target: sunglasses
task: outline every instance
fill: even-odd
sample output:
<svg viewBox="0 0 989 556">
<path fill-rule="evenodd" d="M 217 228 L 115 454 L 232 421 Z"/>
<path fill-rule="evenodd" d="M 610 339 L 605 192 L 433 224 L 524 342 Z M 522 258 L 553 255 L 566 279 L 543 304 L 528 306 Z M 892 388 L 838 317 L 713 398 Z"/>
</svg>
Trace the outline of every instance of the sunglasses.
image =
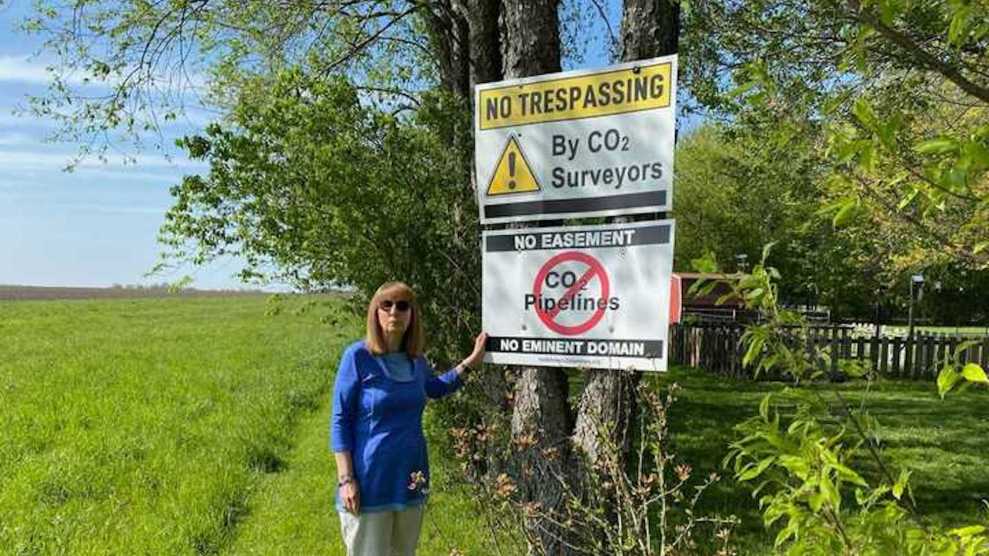
<svg viewBox="0 0 989 556">
<path fill-rule="evenodd" d="M 379 309 L 386 312 L 390 312 L 393 307 L 399 312 L 404 312 L 408 311 L 412 307 L 409 301 L 402 300 L 396 301 L 388 300 L 384 300 L 379 303 Z"/>
</svg>

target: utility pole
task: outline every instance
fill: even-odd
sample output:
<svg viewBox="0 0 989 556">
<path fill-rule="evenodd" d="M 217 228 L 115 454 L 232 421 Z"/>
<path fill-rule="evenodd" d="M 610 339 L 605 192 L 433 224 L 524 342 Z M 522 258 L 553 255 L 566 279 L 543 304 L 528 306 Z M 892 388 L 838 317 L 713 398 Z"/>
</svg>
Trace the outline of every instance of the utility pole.
<svg viewBox="0 0 989 556">
<path fill-rule="evenodd" d="M 922 274 L 916 274 L 911 277 L 910 286 L 910 295 L 908 315 L 908 338 L 912 339 L 914 335 L 914 311 L 915 297 L 919 300 L 922 290 L 924 282 L 924 278 Z"/>
</svg>

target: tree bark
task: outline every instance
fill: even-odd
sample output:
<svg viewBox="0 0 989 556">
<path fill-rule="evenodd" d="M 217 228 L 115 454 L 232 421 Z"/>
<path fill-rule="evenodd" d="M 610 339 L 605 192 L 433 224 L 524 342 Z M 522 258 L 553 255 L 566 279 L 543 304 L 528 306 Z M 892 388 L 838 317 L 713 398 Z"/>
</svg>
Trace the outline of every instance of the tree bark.
<svg viewBox="0 0 989 556">
<path fill-rule="evenodd" d="M 625 0 L 622 22 L 622 61 L 631 61 L 676 53 L 678 49 L 680 26 L 679 9 L 679 0 Z"/>
<path fill-rule="evenodd" d="M 470 86 L 501 80 L 503 75 L 499 21 L 501 9 L 501 0 L 461 0 L 460 5 L 460 11 L 468 22 L 470 31 Z"/>
<path fill-rule="evenodd" d="M 501 5 L 500 0 L 438 0 L 425 11 L 425 19 L 429 36 L 440 72 L 440 82 L 445 89 L 466 99 L 470 99 L 474 84 L 501 80 L 502 76 L 502 64 L 500 38 L 498 23 Z"/>
<path fill-rule="evenodd" d="M 586 387 L 579 404 L 573 444 L 582 451 L 593 466 L 602 450 L 599 428 L 603 425 L 608 426 L 612 432 L 611 441 L 625 454 L 629 448 L 627 431 L 630 417 L 634 412 L 635 390 L 639 377 L 637 373 L 624 373 L 611 371 L 591 370 L 585 374 Z M 626 0 L 622 23 L 622 42 L 623 62 L 675 53 L 677 49 L 679 32 L 679 3 L 675 0 Z"/>
<path fill-rule="evenodd" d="M 423 13 L 431 45 L 436 57 L 442 87 L 448 91 L 465 98 L 469 98 L 470 92 L 470 40 L 470 32 L 468 24 L 452 0 L 439 0 Z"/>
<path fill-rule="evenodd" d="M 576 423 L 572 441 L 574 449 L 581 457 L 574 457 L 574 466 L 585 465 L 585 472 L 591 473 L 606 449 L 618 449 L 619 461 L 625 462 L 631 447 L 629 430 L 636 411 L 636 388 L 641 377 L 640 373 L 603 370 L 590 370 L 585 373 L 585 387 L 578 406 Z M 678 47 L 679 25 L 679 4 L 677 0 L 625 0 L 622 24 L 622 59 L 626 62 L 676 53 Z"/>
<path fill-rule="evenodd" d="M 503 22 L 504 34 L 502 44 L 502 50 L 504 77 L 509 78 L 523 77 L 561 71 L 558 17 L 559 0 L 503 0 Z"/>
<path fill-rule="evenodd" d="M 563 490 L 562 480 L 569 483 L 566 463 L 569 458 L 569 437 L 572 425 L 568 400 L 568 380 L 565 371 L 553 368 L 521 368 L 515 389 L 512 422 L 512 437 L 518 457 L 514 463 L 517 468 L 520 491 L 526 501 L 536 503 L 546 512 L 558 509 Z M 559 71 L 561 66 L 558 21 L 559 0 L 504 0 L 502 15 L 503 34 L 501 44 L 502 65 L 505 78 L 523 77 Z M 527 518 L 526 526 L 530 537 L 542 545 L 539 549 L 549 555 L 568 554 L 565 543 L 566 532 L 549 520 L 536 516 Z"/>
</svg>

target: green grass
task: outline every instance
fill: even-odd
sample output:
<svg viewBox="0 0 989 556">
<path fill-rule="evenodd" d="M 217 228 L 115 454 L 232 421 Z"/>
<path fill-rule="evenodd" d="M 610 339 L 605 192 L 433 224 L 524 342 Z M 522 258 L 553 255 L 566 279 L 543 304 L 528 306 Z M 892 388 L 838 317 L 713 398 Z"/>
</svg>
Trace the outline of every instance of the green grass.
<svg viewBox="0 0 989 556">
<path fill-rule="evenodd" d="M 339 300 L 316 298 L 330 306 L 299 314 L 291 309 L 315 298 L 293 298 L 278 316 L 266 316 L 267 298 L 247 298 L 0 302 L 0 554 L 344 554 L 333 500 L 333 461 L 327 447 L 329 394 L 340 349 L 360 334 L 357 318 L 346 316 Z M 989 476 L 984 471 L 989 444 L 989 393 L 971 390 L 940 401 L 931 383 L 883 382 L 871 396 L 870 408 L 882 425 L 881 435 L 892 465 L 912 469 L 915 494 L 925 521 L 946 527 L 970 523 L 984 515 L 981 500 L 989 497 Z M 675 369 L 660 380 L 679 382 L 684 388 L 670 415 L 675 451 L 699 473 L 718 472 L 734 425 L 755 414 L 762 395 L 782 385 L 730 380 L 687 369 Z M 459 484 L 457 464 L 436 451 L 441 442 L 431 441 L 434 484 L 421 543 L 421 555 L 448 554 L 453 547 L 469 555 L 495 552 L 468 486 Z M 727 476 L 702 499 L 702 511 L 742 516 L 739 538 L 743 554 L 767 553 L 769 540 L 748 491 Z M 860 384 L 839 386 L 853 403 L 862 397 Z M 858 464 L 874 478 L 876 470 L 864 460 Z M 434 441 L 443 432 L 427 425 Z"/>
<path fill-rule="evenodd" d="M 334 466 L 328 447 L 329 394 L 341 349 L 360 335 L 359 319 L 347 315 L 340 300 L 324 297 L 291 298 L 276 316 L 265 316 L 270 304 L 265 297 L 232 298 L 0 302 L 0 525 L 0 554 L 344 554 L 333 498 Z M 455 547 L 470 555 L 486 543 L 475 519 L 476 509 L 464 485 L 455 484 L 456 466 L 433 451 L 434 484 L 421 542 L 421 554 L 447 554 Z M 304 313 L 296 310 L 314 302 L 328 305 Z"/>
<path fill-rule="evenodd" d="M 958 526 L 985 520 L 987 515 L 983 500 L 989 499 L 989 474 L 985 472 L 989 447 L 989 392 L 973 390 L 949 396 L 944 402 L 938 396 L 934 384 L 914 381 L 883 381 L 866 395 L 860 383 L 813 386 L 822 389 L 837 387 L 850 403 L 857 404 L 868 395 L 867 407 L 880 423 L 880 435 L 886 456 L 896 470 L 903 468 L 913 470 L 911 482 L 923 522 L 939 526 Z M 734 483 L 729 472 L 720 467 L 728 443 L 734 438 L 733 426 L 758 413 L 758 405 L 765 393 L 782 389 L 780 383 L 756 383 L 719 377 L 695 370 L 675 368 L 663 380 L 676 381 L 684 388 L 670 415 L 675 450 L 681 458 L 703 473 L 718 471 L 724 478 L 703 500 L 701 509 L 708 512 L 737 515 L 744 520 L 739 530 L 743 553 L 766 553 L 772 547 L 747 487 Z M 874 483 L 879 471 L 870 460 L 863 458 L 855 463 Z"/>
<path fill-rule="evenodd" d="M 346 556 L 340 535 L 338 515 L 332 506 L 335 466 L 328 452 L 327 426 L 330 412 L 329 403 L 324 403 L 320 410 L 307 417 L 299 426 L 299 443 L 287 458 L 285 471 L 268 477 L 250 500 L 251 513 L 238 529 L 237 539 L 225 552 L 238 555 L 307 555 Z M 454 482 L 458 474 L 454 464 L 431 449 L 430 457 L 434 480 L 420 540 L 420 553 L 424 555 L 449 554 L 454 547 L 464 554 L 475 554 L 488 541 L 480 528 L 475 506 L 465 486 Z"/>
<path fill-rule="evenodd" d="M 319 312 L 265 317 L 266 298 L 5 302 L 0 304 L 0 400 L 0 470 L 0 554 L 115 553 L 180 554 L 215 553 L 231 540 L 238 524 L 248 516 L 251 493 L 265 475 L 281 470 L 294 441 L 296 420 L 319 407 L 329 387 L 338 349 L 356 333 L 350 323 L 333 327 L 319 323 Z"/>
</svg>

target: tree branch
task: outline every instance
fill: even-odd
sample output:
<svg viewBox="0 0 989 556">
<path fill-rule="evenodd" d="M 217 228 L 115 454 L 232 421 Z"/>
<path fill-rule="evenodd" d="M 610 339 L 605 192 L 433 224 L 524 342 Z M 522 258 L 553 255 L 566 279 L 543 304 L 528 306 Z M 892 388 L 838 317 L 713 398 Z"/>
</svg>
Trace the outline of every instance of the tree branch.
<svg viewBox="0 0 989 556">
<path fill-rule="evenodd" d="M 920 63 L 927 68 L 940 74 L 954 83 L 965 92 L 989 104 L 989 88 L 980 85 L 971 81 L 961 74 L 958 69 L 934 56 L 919 45 L 908 35 L 885 24 L 872 12 L 868 10 L 862 10 L 858 0 L 850 0 L 849 4 L 853 9 L 859 22 L 870 26 L 895 44 L 913 54 Z"/>
</svg>

